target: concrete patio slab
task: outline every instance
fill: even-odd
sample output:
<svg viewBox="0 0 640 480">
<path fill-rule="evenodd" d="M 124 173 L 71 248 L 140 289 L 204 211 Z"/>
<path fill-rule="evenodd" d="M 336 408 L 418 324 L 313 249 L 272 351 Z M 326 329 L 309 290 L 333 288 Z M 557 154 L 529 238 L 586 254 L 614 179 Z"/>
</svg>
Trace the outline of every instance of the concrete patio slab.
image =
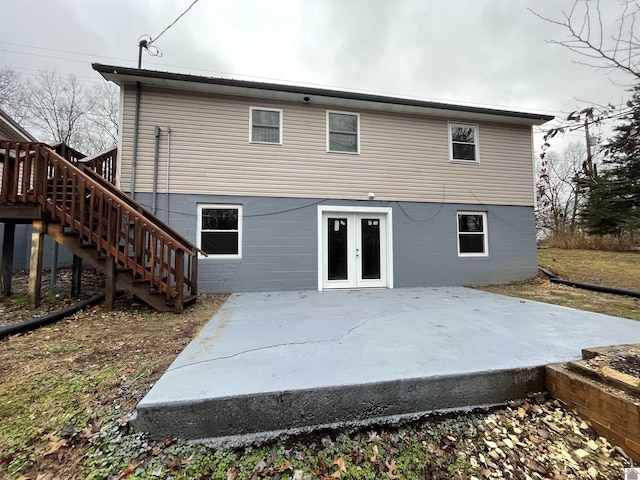
<svg viewBox="0 0 640 480">
<path fill-rule="evenodd" d="M 579 359 L 582 348 L 640 341 L 640 322 L 457 287 L 386 290 L 277 292 L 234 294 L 175 361 L 138 406 L 133 427 L 159 437 L 170 435 L 196 439 L 264 434 L 338 424 L 350 424 L 424 414 L 433 411 L 497 404 L 544 389 L 543 365 Z"/>
</svg>

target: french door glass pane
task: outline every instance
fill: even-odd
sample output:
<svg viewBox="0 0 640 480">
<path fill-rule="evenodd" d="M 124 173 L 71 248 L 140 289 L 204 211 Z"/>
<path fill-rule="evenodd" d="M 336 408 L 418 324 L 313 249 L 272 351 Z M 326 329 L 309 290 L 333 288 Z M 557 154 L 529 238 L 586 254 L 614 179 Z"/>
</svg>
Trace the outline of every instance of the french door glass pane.
<svg viewBox="0 0 640 480">
<path fill-rule="evenodd" d="M 380 219 L 369 219 L 363 218 L 361 221 L 361 238 L 362 243 L 361 247 L 362 253 L 361 257 L 362 265 L 362 279 L 380 279 L 381 272 L 380 269 Z"/>
<path fill-rule="evenodd" d="M 328 231 L 328 280 L 348 280 L 347 253 L 347 218 L 328 218 L 327 233 Z"/>
</svg>

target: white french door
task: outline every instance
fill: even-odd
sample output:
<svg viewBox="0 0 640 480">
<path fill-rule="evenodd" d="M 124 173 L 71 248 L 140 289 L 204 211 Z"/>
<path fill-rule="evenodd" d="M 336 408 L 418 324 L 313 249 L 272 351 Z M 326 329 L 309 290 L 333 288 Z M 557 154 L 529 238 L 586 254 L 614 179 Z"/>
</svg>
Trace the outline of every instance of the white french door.
<svg viewBox="0 0 640 480">
<path fill-rule="evenodd" d="M 377 211 L 319 211 L 320 224 L 319 233 L 321 237 L 321 289 L 338 288 L 389 287 L 389 250 L 390 246 L 388 213 Z"/>
</svg>

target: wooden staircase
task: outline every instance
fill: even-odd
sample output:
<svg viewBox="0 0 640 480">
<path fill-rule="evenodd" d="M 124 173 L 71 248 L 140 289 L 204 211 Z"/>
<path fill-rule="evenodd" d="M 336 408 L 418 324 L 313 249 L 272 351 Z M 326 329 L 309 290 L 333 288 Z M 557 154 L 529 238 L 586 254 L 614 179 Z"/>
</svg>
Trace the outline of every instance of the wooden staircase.
<svg viewBox="0 0 640 480">
<path fill-rule="evenodd" d="M 0 188 L 0 221 L 33 220 L 33 239 L 46 234 L 84 261 L 106 275 L 107 306 L 112 306 L 116 285 L 123 287 L 148 304 L 160 311 L 182 311 L 185 304 L 195 300 L 197 292 L 197 258 L 202 251 L 135 201 L 114 186 L 116 149 L 88 159 L 75 156 L 66 159 L 44 144 L 8 142 L 2 141 L 0 145 L 0 159 L 2 170 L 2 182 Z M 32 261 L 38 261 L 38 254 L 34 254 L 32 245 Z"/>
</svg>

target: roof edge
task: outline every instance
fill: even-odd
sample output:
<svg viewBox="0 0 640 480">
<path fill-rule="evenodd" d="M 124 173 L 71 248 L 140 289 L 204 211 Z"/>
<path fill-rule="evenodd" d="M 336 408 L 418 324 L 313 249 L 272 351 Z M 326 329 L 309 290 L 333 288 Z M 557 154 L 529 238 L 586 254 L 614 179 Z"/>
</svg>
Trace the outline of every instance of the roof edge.
<svg viewBox="0 0 640 480">
<path fill-rule="evenodd" d="M 23 136 L 26 141 L 37 142 L 39 141 L 23 127 L 16 121 L 6 112 L 0 107 L 0 118 L 5 121 L 6 124 L 19 134 Z"/>
<path fill-rule="evenodd" d="M 92 63 L 92 68 L 108 80 L 107 75 L 122 75 L 153 79 L 161 79 L 182 82 L 187 82 L 281 92 L 298 94 L 330 97 L 348 100 L 358 100 L 368 102 L 418 107 L 441 110 L 457 111 L 475 114 L 491 115 L 524 119 L 543 123 L 552 120 L 555 116 L 520 111 L 499 109 L 421 100 L 372 94 L 361 93 L 339 90 L 281 84 L 243 80 L 237 80 L 176 73 Z"/>
</svg>

